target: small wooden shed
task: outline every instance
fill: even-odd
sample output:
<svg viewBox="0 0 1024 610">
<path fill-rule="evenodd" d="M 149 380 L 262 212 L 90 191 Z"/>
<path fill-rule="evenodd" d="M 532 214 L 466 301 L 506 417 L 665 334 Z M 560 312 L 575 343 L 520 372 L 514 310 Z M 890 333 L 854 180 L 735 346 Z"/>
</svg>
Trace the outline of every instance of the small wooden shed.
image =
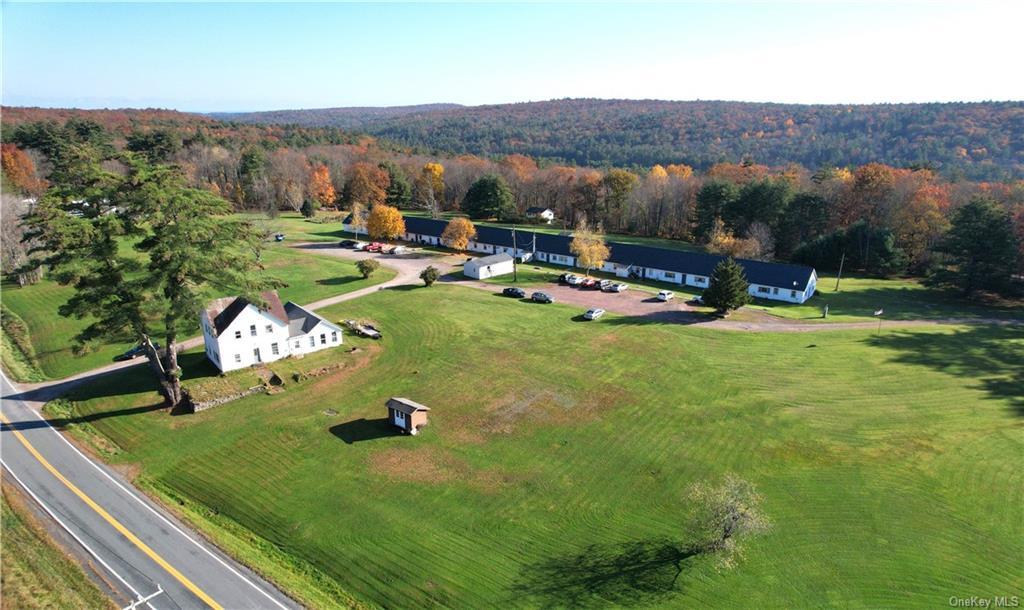
<svg viewBox="0 0 1024 610">
<path fill-rule="evenodd" d="M 388 410 L 388 420 L 394 425 L 408 434 L 415 435 L 423 427 L 427 425 L 429 408 L 412 400 L 400 397 L 392 397 L 385 403 Z"/>
</svg>

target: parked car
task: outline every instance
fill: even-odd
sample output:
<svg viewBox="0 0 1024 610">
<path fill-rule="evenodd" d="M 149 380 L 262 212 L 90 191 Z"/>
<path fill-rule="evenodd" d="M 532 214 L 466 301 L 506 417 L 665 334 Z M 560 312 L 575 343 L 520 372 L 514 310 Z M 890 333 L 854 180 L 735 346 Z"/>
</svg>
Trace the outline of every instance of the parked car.
<svg viewBox="0 0 1024 610">
<path fill-rule="evenodd" d="M 603 279 L 598 282 L 598 284 L 597 288 L 604 290 L 608 287 L 615 283 L 610 280 L 604 279 Z"/>
<path fill-rule="evenodd" d="M 365 251 L 370 252 L 381 252 L 385 244 L 378 242 L 372 242 L 364 248 Z"/>
<path fill-rule="evenodd" d="M 667 290 L 661 290 L 657 295 L 657 299 L 661 301 L 666 302 L 674 298 L 674 292 Z"/>
<path fill-rule="evenodd" d="M 367 242 L 358 241 L 351 247 L 357 251 L 365 251 L 369 245 Z"/>
<path fill-rule="evenodd" d="M 571 286 L 579 286 L 584 282 L 585 278 L 572 274 L 567 277 L 566 282 Z"/>
<path fill-rule="evenodd" d="M 629 288 L 628 284 L 622 283 L 616 283 L 612 285 L 612 291 L 618 293 L 625 292 Z"/>
<path fill-rule="evenodd" d="M 526 293 L 523 289 L 516 287 L 506 287 L 502 292 L 503 296 L 518 298 L 526 298 Z"/>
<path fill-rule="evenodd" d="M 143 356 L 147 353 L 142 345 L 138 345 L 115 357 L 115 361 L 121 361 L 132 360 L 138 357 Z M 159 351 L 160 347 L 159 343 L 154 342 L 152 346 Z"/>
<path fill-rule="evenodd" d="M 588 310 L 584 314 L 584 318 L 587 320 L 595 320 L 599 318 L 604 315 L 605 312 L 606 311 L 600 308 L 596 308 Z"/>
<path fill-rule="evenodd" d="M 376 340 L 382 338 L 382 333 L 375 327 L 369 324 L 362 324 L 355 320 L 345 320 L 341 323 L 358 335 Z"/>
<path fill-rule="evenodd" d="M 696 295 L 696 296 L 692 298 L 689 302 L 690 304 L 697 305 L 703 305 L 704 303 L 702 296 L 703 295 Z"/>
<path fill-rule="evenodd" d="M 534 292 L 531 296 L 531 300 L 535 302 L 542 303 L 553 303 L 554 299 L 548 294 L 543 292 Z"/>
<path fill-rule="evenodd" d="M 599 282 L 592 278 L 586 278 L 580 285 L 581 288 L 586 289 L 592 289 L 599 288 Z"/>
<path fill-rule="evenodd" d="M 569 282 L 569 278 L 575 275 L 571 273 L 563 273 L 558 276 L 558 282 L 568 284 Z"/>
<path fill-rule="evenodd" d="M 338 246 L 344 248 L 354 248 L 359 242 L 354 240 L 346 239 L 339 242 Z"/>
<path fill-rule="evenodd" d="M 284 241 L 286 236 L 282 233 L 276 233 L 274 237 L 275 241 L 280 242 Z"/>
</svg>

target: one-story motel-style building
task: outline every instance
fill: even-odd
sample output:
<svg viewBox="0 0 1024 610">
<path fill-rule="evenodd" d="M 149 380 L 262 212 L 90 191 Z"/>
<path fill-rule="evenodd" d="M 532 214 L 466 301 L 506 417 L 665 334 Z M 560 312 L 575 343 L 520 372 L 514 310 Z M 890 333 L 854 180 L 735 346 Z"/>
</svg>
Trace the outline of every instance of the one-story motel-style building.
<svg viewBox="0 0 1024 610">
<path fill-rule="evenodd" d="M 725 257 L 717 255 L 690 252 L 609 241 L 610 257 L 599 270 L 625 278 L 640 278 L 706 289 L 714 267 Z M 467 250 L 488 255 L 506 253 L 524 262 L 532 260 L 571 267 L 575 265 L 575 257 L 570 250 L 571 236 L 477 225 L 475 239 L 469 242 Z M 815 270 L 809 266 L 738 259 L 738 263 L 743 267 L 749 286 L 749 292 L 754 297 L 802 304 L 814 294 L 818 277 Z M 440 239 L 448 221 L 409 216 L 405 216 L 406 233 L 401 237 L 409 242 L 438 246 L 444 245 Z"/>
</svg>

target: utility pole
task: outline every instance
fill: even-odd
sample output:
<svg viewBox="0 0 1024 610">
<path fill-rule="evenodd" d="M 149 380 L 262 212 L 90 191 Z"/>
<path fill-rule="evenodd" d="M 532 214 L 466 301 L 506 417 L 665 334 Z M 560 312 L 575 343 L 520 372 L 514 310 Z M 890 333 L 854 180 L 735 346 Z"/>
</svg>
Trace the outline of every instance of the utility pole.
<svg viewBox="0 0 1024 610">
<path fill-rule="evenodd" d="M 512 228 L 513 248 L 513 263 L 514 283 L 518 283 L 517 268 L 518 250 L 517 246 L 516 233 L 516 228 L 514 224 Z"/>
<path fill-rule="evenodd" d="M 845 260 L 845 251 L 843 251 L 839 269 L 837 274 L 837 278 L 835 290 L 837 293 L 839 290 L 839 285 L 844 264 Z"/>
</svg>

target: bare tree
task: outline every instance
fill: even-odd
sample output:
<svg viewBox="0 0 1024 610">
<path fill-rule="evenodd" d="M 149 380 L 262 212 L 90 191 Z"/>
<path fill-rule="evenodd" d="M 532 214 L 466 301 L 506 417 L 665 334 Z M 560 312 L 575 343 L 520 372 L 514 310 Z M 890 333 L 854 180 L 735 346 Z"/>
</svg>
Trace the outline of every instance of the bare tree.
<svg viewBox="0 0 1024 610">
<path fill-rule="evenodd" d="M 279 149 L 270 155 L 268 165 L 268 178 L 272 188 L 274 201 L 278 207 L 299 211 L 303 203 L 308 186 L 310 168 L 305 154 L 289 149 Z"/>
<path fill-rule="evenodd" d="M 31 211 L 32 201 L 9 193 L 5 193 L 0 196 L 0 261 L 2 272 L 18 282 L 19 286 L 36 283 L 42 278 L 42 268 L 33 264 L 30 249 L 34 245 L 23 241 L 26 231 L 23 221 L 24 216 Z"/>
</svg>

